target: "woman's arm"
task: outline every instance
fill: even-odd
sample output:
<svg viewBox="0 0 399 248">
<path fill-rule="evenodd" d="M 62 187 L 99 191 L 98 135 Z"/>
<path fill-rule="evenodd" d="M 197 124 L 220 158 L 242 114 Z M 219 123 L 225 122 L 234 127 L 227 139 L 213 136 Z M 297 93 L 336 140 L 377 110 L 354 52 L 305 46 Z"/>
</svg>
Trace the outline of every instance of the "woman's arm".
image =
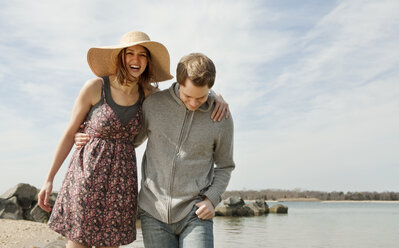
<svg viewBox="0 0 399 248">
<path fill-rule="evenodd" d="M 212 90 L 211 89 L 211 93 L 215 98 L 215 107 L 211 115 L 211 120 L 220 122 L 225 116 L 226 120 L 229 116 L 229 104 L 225 101 L 220 93 L 216 93 Z M 145 97 L 146 97 L 152 94 L 153 93 L 160 91 L 160 89 L 156 87 L 151 86 L 149 89 L 144 89 Z"/>
<path fill-rule="evenodd" d="M 81 90 L 74 104 L 70 121 L 56 149 L 52 164 L 46 178 L 42 188 L 38 196 L 38 202 L 40 207 L 46 211 L 50 211 L 49 198 L 52 191 L 52 187 L 54 178 L 59 169 L 64 161 L 68 155 L 74 143 L 74 135 L 78 130 L 80 125 L 83 121 L 91 107 L 93 105 L 98 102 L 101 97 L 101 79 L 98 78 L 87 81 Z"/>
<path fill-rule="evenodd" d="M 225 101 L 224 100 L 220 93 L 216 93 L 212 90 L 211 89 L 211 93 L 215 98 L 215 107 L 211 115 L 211 119 L 214 121 L 216 121 L 220 122 L 223 118 L 225 116 L 226 120 L 229 116 L 229 106 L 227 102 Z"/>
</svg>

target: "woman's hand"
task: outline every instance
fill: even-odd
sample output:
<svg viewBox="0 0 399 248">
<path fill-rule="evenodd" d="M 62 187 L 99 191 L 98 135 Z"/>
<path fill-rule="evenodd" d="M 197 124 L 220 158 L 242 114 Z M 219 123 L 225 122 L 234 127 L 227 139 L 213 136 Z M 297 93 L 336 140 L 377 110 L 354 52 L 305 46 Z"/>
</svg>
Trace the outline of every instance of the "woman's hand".
<svg viewBox="0 0 399 248">
<path fill-rule="evenodd" d="M 45 182 L 40 191 L 38 195 L 38 204 L 44 211 L 49 212 L 51 211 L 51 206 L 49 203 L 49 201 L 52 190 L 53 185 L 52 182 Z"/>
<path fill-rule="evenodd" d="M 213 121 L 221 121 L 225 115 L 226 120 L 229 116 L 229 107 L 228 103 L 224 101 L 223 97 L 219 94 L 214 94 L 216 95 L 215 100 L 215 106 L 214 110 L 211 115 L 211 119 L 213 119 Z"/>
</svg>

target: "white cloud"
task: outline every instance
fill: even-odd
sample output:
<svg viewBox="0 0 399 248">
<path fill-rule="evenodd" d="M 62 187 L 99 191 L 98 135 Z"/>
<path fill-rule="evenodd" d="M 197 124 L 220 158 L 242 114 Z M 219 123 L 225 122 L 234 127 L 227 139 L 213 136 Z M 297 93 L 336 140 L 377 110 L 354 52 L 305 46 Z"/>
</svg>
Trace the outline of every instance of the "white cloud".
<svg viewBox="0 0 399 248">
<path fill-rule="evenodd" d="M 337 189 L 368 190 L 397 190 L 396 179 L 390 175 L 397 170 L 398 161 L 395 147 L 399 147 L 398 139 L 399 133 L 399 87 L 397 83 L 398 73 L 398 33 L 383 32 L 397 26 L 399 21 L 394 16 L 395 3 L 389 2 L 372 3 L 368 5 L 363 2 L 346 1 L 323 19 L 301 40 L 302 44 L 298 49 L 306 48 L 304 55 L 277 78 L 276 82 L 262 97 L 258 97 L 254 115 L 263 126 L 249 132 L 241 129 L 238 137 L 239 149 L 238 161 L 246 165 L 250 164 L 257 173 L 250 173 L 247 167 L 237 170 L 241 177 L 252 177 L 252 187 L 245 185 L 242 181 L 232 183 L 238 187 L 254 188 L 264 182 L 269 188 L 274 186 L 291 188 L 300 187 L 327 190 Z M 372 23 L 372 27 L 368 29 L 368 23 Z M 278 121 L 270 121 L 275 117 Z"/>
<path fill-rule="evenodd" d="M 123 33 L 132 30 L 144 30 L 154 40 L 164 43 L 170 51 L 172 75 L 180 57 L 190 52 L 198 51 L 206 54 L 215 61 L 217 68 L 217 81 L 214 89 L 223 94 L 230 104 L 236 124 L 236 150 L 237 166 L 230 188 L 292 188 L 299 187 L 331 189 L 339 182 L 349 183 L 360 167 L 363 178 L 354 181 L 352 187 L 361 189 L 381 184 L 381 188 L 399 189 L 398 185 L 385 179 L 368 186 L 364 178 L 381 178 L 383 174 L 376 173 L 378 166 L 387 170 L 398 162 L 393 154 L 398 134 L 398 89 L 396 81 L 399 61 L 398 3 L 393 1 L 355 1 L 317 4 L 304 3 L 299 6 L 259 1 L 145 1 L 119 1 L 111 5 L 101 1 L 19 1 L 5 2 L 0 10 L 0 33 L 3 37 L 0 43 L 0 67 L 2 118 L 9 120 L 2 124 L 5 140 L 14 139 L 11 144 L 1 143 L 4 154 L 18 154 L 19 149 L 28 150 L 35 145 L 33 152 L 25 156 L 2 156 L 2 164 L 12 165 L 31 164 L 38 172 L 31 172 L 38 178 L 46 173 L 56 143 L 69 118 L 73 101 L 84 82 L 93 76 L 87 65 L 86 54 L 89 47 L 116 44 Z M 348 177 L 343 177 L 337 169 L 348 171 Z M 170 82 L 161 83 L 161 88 L 166 88 Z M 25 140 L 20 148 L 17 140 Z"/>
</svg>

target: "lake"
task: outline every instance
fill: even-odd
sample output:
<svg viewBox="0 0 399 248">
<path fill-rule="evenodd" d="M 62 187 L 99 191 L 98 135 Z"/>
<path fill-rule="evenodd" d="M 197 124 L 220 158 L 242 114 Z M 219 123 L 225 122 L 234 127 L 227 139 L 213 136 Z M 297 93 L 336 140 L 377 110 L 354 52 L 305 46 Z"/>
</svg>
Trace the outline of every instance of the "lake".
<svg viewBox="0 0 399 248">
<path fill-rule="evenodd" d="M 237 248 L 241 247 L 306 248 L 314 247 L 321 248 L 386 248 L 394 248 L 399 247 L 399 202 L 284 202 L 283 204 L 289 207 L 288 214 L 271 214 L 255 217 L 218 217 L 214 218 L 215 247 Z M 123 246 L 125 248 L 135 248 L 144 247 L 142 242 L 141 229 L 138 229 L 138 240 L 131 245 Z M 269 207 L 278 203 L 268 202 Z"/>
</svg>

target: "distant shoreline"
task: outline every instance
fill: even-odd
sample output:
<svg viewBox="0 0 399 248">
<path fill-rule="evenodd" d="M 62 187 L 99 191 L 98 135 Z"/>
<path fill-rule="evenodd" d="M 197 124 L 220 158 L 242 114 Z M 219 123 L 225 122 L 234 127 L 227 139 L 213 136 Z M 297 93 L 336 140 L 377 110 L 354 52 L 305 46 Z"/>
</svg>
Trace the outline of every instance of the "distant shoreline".
<svg viewBox="0 0 399 248">
<path fill-rule="evenodd" d="M 269 200 L 264 200 L 267 202 L 326 202 L 330 203 L 339 202 L 352 202 L 357 203 L 355 202 L 364 203 L 399 203 L 399 201 L 398 200 L 394 201 L 384 200 L 322 200 L 315 198 L 283 198 L 285 199 Z"/>
<path fill-rule="evenodd" d="M 399 201 L 377 200 L 322 200 L 315 198 L 283 198 L 285 199 L 269 200 L 263 200 L 266 202 L 278 203 L 279 202 L 317 202 L 334 203 L 345 202 L 352 203 L 398 203 L 399 205 Z M 254 202 L 258 200 L 256 200 L 243 200 L 246 202 Z"/>
<path fill-rule="evenodd" d="M 274 201 L 399 201 L 399 192 L 388 192 L 390 191 L 382 192 L 345 192 L 347 193 L 341 191 L 337 192 L 335 191 L 331 192 L 294 190 L 286 190 L 268 189 L 257 191 L 253 190 L 241 191 L 227 191 L 223 193 L 222 198 L 226 199 L 233 196 L 239 197 L 250 200 L 262 199 Z"/>
</svg>

